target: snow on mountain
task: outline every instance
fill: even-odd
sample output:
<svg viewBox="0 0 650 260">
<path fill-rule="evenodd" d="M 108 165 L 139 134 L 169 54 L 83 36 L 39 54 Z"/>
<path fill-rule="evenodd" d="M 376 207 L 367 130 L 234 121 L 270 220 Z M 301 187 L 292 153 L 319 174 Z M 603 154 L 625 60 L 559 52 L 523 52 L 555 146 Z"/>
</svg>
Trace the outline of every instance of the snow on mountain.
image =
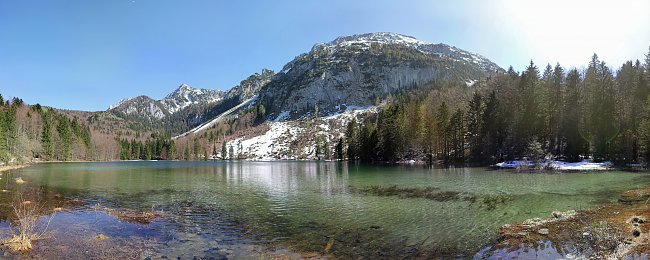
<svg viewBox="0 0 650 260">
<path fill-rule="evenodd" d="M 341 111 L 340 103 L 363 107 L 374 104 L 376 100 L 381 100 L 394 93 L 428 85 L 438 81 L 465 82 L 473 82 L 498 72 L 505 72 L 498 65 L 480 55 L 465 51 L 449 45 L 428 43 L 409 36 L 399 34 L 382 32 L 340 37 L 328 43 L 317 44 L 307 53 L 303 53 L 288 63 L 283 68 L 260 92 L 261 102 L 273 117 L 282 112 L 288 112 L 291 118 L 298 118 L 316 108 L 325 113 Z"/>
<path fill-rule="evenodd" d="M 117 103 L 109 106 L 108 110 L 111 110 L 124 104 L 130 100 L 134 99 L 132 98 L 124 98 L 122 99 Z"/>
<path fill-rule="evenodd" d="M 379 32 L 377 33 L 370 33 L 358 35 L 347 36 L 339 37 L 332 41 L 323 45 L 330 47 L 342 47 L 351 45 L 355 44 L 359 44 L 370 45 L 371 43 L 394 44 L 399 44 L 411 47 L 417 47 L 421 45 L 426 45 L 430 43 L 418 40 L 413 37 L 400 34 L 385 32 Z"/>
<path fill-rule="evenodd" d="M 241 103 L 231 108 L 214 118 L 209 121 L 205 122 L 190 130 L 177 136 L 174 136 L 173 139 L 177 139 L 191 134 L 195 134 L 199 132 L 207 129 L 211 127 L 222 120 L 223 118 L 228 116 L 239 110 L 239 109 L 251 104 L 257 99 L 257 96 L 253 96 L 252 98 L 245 100 Z"/>
<path fill-rule="evenodd" d="M 193 104 L 201 104 L 214 103 L 220 101 L 223 97 L 224 93 L 219 90 L 212 90 L 196 88 L 192 88 L 186 84 L 182 84 L 174 91 L 161 100 L 154 100 L 146 96 L 141 96 L 134 98 L 123 99 L 119 102 L 110 106 L 108 110 L 128 116 L 135 116 L 148 119 L 161 119 L 171 114 L 173 114 Z"/>
<path fill-rule="evenodd" d="M 348 123 L 354 118 L 358 121 L 365 114 L 369 113 L 373 114 L 378 112 L 377 106 L 358 107 L 341 105 L 346 108 L 341 112 L 335 113 L 316 119 L 288 120 L 288 112 L 282 113 L 275 119 L 267 122 L 269 129 L 265 134 L 249 137 L 243 137 L 232 140 L 227 143 L 228 149 L 232 147 L 234 153 L 250 160 L 260 160 L 264 161 L 282 159 L 317 159 L 315 137 L 321 136 L 324 142 L 332 149 L 339 137 L 343 137 L 344 130 Z M 307 144 L 303 147 L 294 147 L 293 144 L 303 142 Z"/>
<path fill-rule="evenodd" d="M 313 48 L 323 47 L 335 50 L 351 46 L 366 46 L 361 49 L 368 49 L 374 44 L 378 44 L 399 45 L 416 49 L 427 54 L 443 57 L 449 57 L 457 60 L 480 65 L 487 71 L 494 71 L 502 69 L 499 66 L 490 61 L 485 57 L 478 54 L 465 51 L 455 47 L 440 43 L 436 44 L 419 40 L 414 37 L 395 33 L 385 32 L 377 32 L 357 35 L 338 37 L 333 42 L 317 44 Z"/>
<path fill-rule="evenodd" d="M 147 96 L 138 96 L 138 97 L 126 99 L 121 100 L 120 102 L 114 105 L 110 106 L 109 111 L 124 116 L 134 118 L 142 118 L 151 121 L 158 120 L 164 118 L 168 113 L 165 108 L 159 101 L 154 100 Z"/>
<path fill-rule="evenodd" d="M 193 88 L 185 84 L 183 84 L 173 92 L 166 96 L 161 102 L 165 107 L 170 114 L 172 114 L 180 110 L 193 104 L 202 103 L 211 103 L 219 101 L 223 98 L 223 91 L 217 90 L 212 90 L 196 88 Z"/>
</svg>

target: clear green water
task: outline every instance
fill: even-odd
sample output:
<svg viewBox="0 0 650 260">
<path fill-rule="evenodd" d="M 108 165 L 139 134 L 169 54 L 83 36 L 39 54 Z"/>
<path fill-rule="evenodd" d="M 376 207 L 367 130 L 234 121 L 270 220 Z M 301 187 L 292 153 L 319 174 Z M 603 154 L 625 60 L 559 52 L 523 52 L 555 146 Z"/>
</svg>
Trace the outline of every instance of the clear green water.
<svg viewBox="0 0 650 260">
<path fill-rule="evenodd" d="M 54 163 L 42 164 L 6 173 L 0 182 L 6 190 L 21 189 L 10 179 L 21 176 L 29 185 L 56 192 L 67 198 L 84 199 L 84 205 L 54 216 L 51 229 L 59 233 L 65 230 L 103 234 L 122 239 L 144 238 L 148 242 L 145 256 L 160 257 L 164 256 L 245 258 L 257 250 L 254 245 L 269 243 L 321 252 L 332 237 L 357 237 L 359 256 L 370 256 L 377 246 L 388 245 L 393 246 L 423 244 L 419 247 L 470 257 L 494 240 L 499 226 L 536 217 L 547 217 L 555 210 L 583 209 L 615 201 L 622 191 L 650 185 L 650 175 L 626 172 L 542 174 L 526 174 L 478 168 L 436 169 L 412 167 L 361 166 L 353 164 L 329 162 L 117 162 L 113 163 Z M 351 191 L 371 186 L 392 187 L 434 187 L 444 191 L 457 191 L 476 195 L 477 201 L 452 200 L 440 202 L 422 198 L 404 198 L 397 196 L 379 196 Z M 92 209 L 97 204 L 113 208 L 146 210 L 151 208 L 169 213 L 166 217 L 145 225 L 122 222 Z M 496 196 L 507 199 L 490 208 L 482 199 Z M 348 240 L 336 240 L 331 251 L 335 254 Z M 11 191 L 0 195 L 11 196 Z"/>
</svg>

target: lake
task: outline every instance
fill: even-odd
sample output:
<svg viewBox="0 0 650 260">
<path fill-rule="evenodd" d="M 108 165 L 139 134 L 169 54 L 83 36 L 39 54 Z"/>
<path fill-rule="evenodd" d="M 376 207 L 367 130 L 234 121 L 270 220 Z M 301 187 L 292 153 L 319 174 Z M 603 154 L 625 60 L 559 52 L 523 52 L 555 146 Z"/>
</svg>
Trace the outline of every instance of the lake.
<svg viewBox="0 0 650 260">
<path fill-rule="evenodd" d="M 650 175 L 626 172 L 524 174 L 511 171 L 476 168 L 435 169 L 400 166 L 365 166 L 343 162 L 170 162 L 161 162 L 44 163 L 4 173 L 1 180 L 3 191 L 0 195 L 0 234 L 7 236 L 10 230 L 11 203 L 19 193 L 30 193 L 44 208 L 63 207 L 63 211 L 41 217 L 40 223 L 45 225 L 52 215 L 46 239 L 38 241 L 29 257 L 66 258 L 178 258 L 260 258 L 280 256 L 290 258 L 304 257 L 311 253 L 327 253 L 339 258 L 380 258 L 437 256 L 473 257 L 496 239 L 498 227 L 536 217 L 548 218 L 552 211 L 580 210 L 616 201 L 621 192 L 650 185 Z M 122 212 L 156 212 L 156 218 L 139 221 L 121 216 Z M 19 176 L 26 184 L 18 184 L 13 180 Z M 16 256 L 5 253 L 5 257 Z"/>
</svg>

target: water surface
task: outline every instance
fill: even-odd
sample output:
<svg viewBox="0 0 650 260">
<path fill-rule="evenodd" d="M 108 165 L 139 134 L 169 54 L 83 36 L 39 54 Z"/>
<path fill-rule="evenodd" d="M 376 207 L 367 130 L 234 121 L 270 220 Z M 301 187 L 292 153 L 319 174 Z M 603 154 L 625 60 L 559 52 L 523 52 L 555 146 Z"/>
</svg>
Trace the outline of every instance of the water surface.
<svg viewBox="0 0 650 260">
<path fill-rule="evenodd" d="M 137 257 L 192 257 L 241 258 L 267 254 L 269 245 L 290 257 L 299 257 L 285 249 L 323 253 L 331 243 L 328 252 L 340 257 L 390 257 L 394 254 L 416 256 L 426 254 L 452 255 L 470 257 L 494 240 L 500 226 L 536 217 L 547 217 L 555 210 L 578 210 L 616 201 L 621 191 L 648 186 L 650 177 L 640 173 L 616 172 L 597 173 L 527 174 L 479 168 L 434 169 L 415 167 L 362 166 L 350 163 L 322 162 L 113 162 L 109 163 L 45 163 L 5 173 L 1 181 L 6 192 L 0 194 L 2 201 L 8 201 L 13 194 L 26 187 L 39 187 L 43 191 L 60 194 L 67 199 L 78 198 L 84 202 L 53 217 L 50 229 L 58 238 L 55 243 L 43 241 L 39 252 L 46 255 L 48 250 L 65 248 L 67 240 L 81 239 L 96 248 L 104 242 L 122 248 L 127 256 L 134 253 L 121 247 L 138 247 Z M 434 188 L 442 192 L 458 192 L 474 198 L 437 201 L 425 198 L 409 198 L 360 192 L 371 187 L 389 187 L 394 185 L 400 188 Z M 147 224 L 125 222 L 97 208 L 166 212 L 164 216 Z M 7 233 L 9 210 L 4 209 L 0 227 Z M 107 234 L 109 242 L 92 240 L 96 234 Z M 27 180 L 26 184 L 18 185 L 11 180 L 17 177 Z M 74 254 L 82 254 L 69 247 Z"/>
</svg>

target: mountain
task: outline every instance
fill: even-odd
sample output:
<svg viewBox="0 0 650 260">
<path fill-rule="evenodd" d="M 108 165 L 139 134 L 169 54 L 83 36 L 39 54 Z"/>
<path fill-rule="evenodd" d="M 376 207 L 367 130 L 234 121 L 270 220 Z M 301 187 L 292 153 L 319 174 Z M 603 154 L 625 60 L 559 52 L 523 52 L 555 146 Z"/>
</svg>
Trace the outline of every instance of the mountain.
<svg viewBox="0 0 650 260">
<path fill-rule="evenodd" d="M 258 94 L 261 88 L 269 82 L 270 82 L 275 74 L 273 70 L 263 69 L 261 73 L 255 73 L 240 82 L 240 84 L 230 89 L 225 95 L 225 99 L 230 98 L 236 98 L 240 101 L 246 100 Z"/>
<path fill-rule="evenodd" d="M 473 82 L 496 72 L 504 72 L 502 68 L 481 55 L 475 54 L 444 44 L 434 44 L 421 41 L 409 36 L 392 33 L 371 33 L 340 37 L 328 43 L 315 44 L 310 52 L 300 55 L 286 65 L 260 92 L 261 100 L 271 114 L 277 115 L 287 111 L 292 119 L 314 110 L 316 106 L 321 111 L 325 113 L 344 111 L 349 107 L 370 106 L 377 99 L 382 99 L 391 93 L 431 83 L 435 81 Z"/>
<path fill-rule="evenodd" d="M 261 73 L 255 73 L 240 82 L 241 83 L 225 92 L 220 100 L 212 103 L 201 103 L 193 104 L 170 116 L 164 119 L 164 128 L 175 136 L 179 135 L 186 135 L 190 133 L 195 133 L 198 129 L 202 129 L 210 126 L 216 123 L 215 119 L 234 113 L 238 112 L 240 108 L 244 109 L 251 105 L 255 104 L 254 101 L 261 88 L 269 82 L 275 74 L 273 71 L 264 68 Z M 241 105 L 246 102 L 246 105 Z"/>
<path fill-rule="evenodd" d="M 504 70 L 483 56 L 462 50 L 449 45 L 428 43 L 409 36 L 392 33 L 370 33 L 336 38 L 332 42 L 315 44 L 309 52 L 301 54 L 286 64 L 278 74 L 265 69 L 246 78 L 238 85 L 226 91 L 196 89 L 183 85 L 161 100 L 139 97 L 122 101 L 108 111 L 131 122 L 139 122 L 132 129 L 142 129 L 170 134 L 181 149 L 194 149 L 197 143 L 205 150 L 214 150 L 216 140 L 230 140 L 226 145 L 248 158 L 314 158 L 317 143 L 334 144 L 349 121 L 354 118 L 360 120 L 381 110 L 375 106 L 386 102 L 392 96 L 446 84 L 454 84 L 467 88 L 477 81 Z M 314 114 L 329 116 L 313 118 Z"/>
<path fill-rule="evenodd" d="M 185 84 L 183 84 L 173 92 L 165 97 L 161 102 L 165 107 L 170 114 L 172 114 L 182 109 L 194 104 L 199 104 L 212 103 L 220 101 L 223 97 L 223 92 L 219 90 L 211 90 L 195 88 L 192 88 Z"/>
<path fill-rule="evenodd" d="M 127 118 L 141 118 L 146 120 L 150 122 L 156 120 L 162 119 L 170 113 L 165 106 L 159 101 L 153 99 L 147 96 L 142 95 L 134 98 L 124 99 L 118 103 L 110 106 L 108 111 L 113 113 L 119 116 Z"/>
<path fill-rule="evenodd" d="M 133 98 L 123 99 L 116 104 L 109 107 L 108 112 L 134 123 L 134 128 L 155 130 L 176 135 L 189 130 L 212 119 L 238 105 L 245 100 L 249 100 L 259 93 L 260 89 L 271 80 L 275 74 L 272 70 L 264 69 L 259 73 L 254 73 L 227 91 L 193 88 L 185 84 L 181 84 L 178 88 L 161 100 L 155 100 L 146 96 L 140 96 Z"/>
<path fill-rule="evenodd" d="M 503 69 L 483 56 L 465 51 L 449 45 L 428 43 L 409 36 L 393 33 L 380 32 L 340 37 L 328 43 L 318 43 L 307 53 L 301 54 L 284 66 L 282 71 L 276 74 L 272 71 L 264 69 L 261 73 L 255 73 L 228 91 L 209 90 L 192 88 L 184 84 L 160 101 L 142 96 L 122 101 L 108 110 L 121 117 L 148 123 L 174 135 L 178 135 L 212 120 L 226 112 L 237 113 L 229 110 L 245 101 L 250 102 L 241 109 L 256 105 L 264 105 L 266 118 L 274 119 L 279 115 L 285 115 L 290 119 L 299 118 L 317 111 L 328 114 L 345 111 L 355 107 L 367 107 L 384 100 L 388 95 L 441 81 L 471 83 L 497 72 L 503 72 Z"/>
<path fill-rule="evenodd" d="M 113 113 L 119 116 L 143 120 L 149 122 L 160 120 L 194 104 L 208 104 L 217 102 L 223 99 L 224 93 L 218 90 L 213 90 L 193 88 L 183 83 L 174 91 L 161 100 L 155 100 L 147 96 L 140 96 L 128 99 L 124 99 L 116 104 L 109 107 L 108 111 Z"/>
</svg>

